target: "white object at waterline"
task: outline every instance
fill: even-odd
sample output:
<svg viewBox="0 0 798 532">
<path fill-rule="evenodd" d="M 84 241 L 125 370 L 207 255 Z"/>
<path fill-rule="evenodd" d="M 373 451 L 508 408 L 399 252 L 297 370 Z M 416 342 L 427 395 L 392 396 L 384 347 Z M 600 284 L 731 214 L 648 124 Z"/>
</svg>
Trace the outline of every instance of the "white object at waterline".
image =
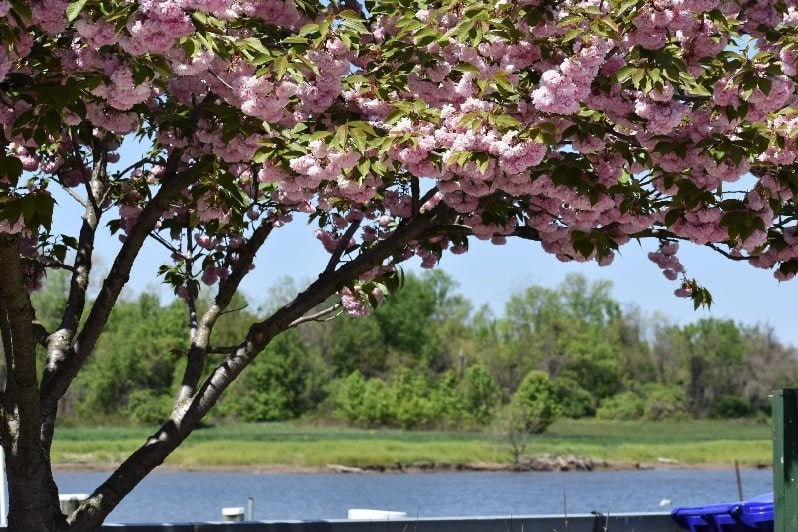
<svg viewBox="0 0 798 532">
<path fill-rule="evenodd" d="M 348 520 L 381 520 L 402 519 L 407 516 L 406 512 L 384 510 L 372 509 L 348 509 Z"/>
<path fill-rule="evenodd" d="M 224 520 L 229 522 L 234 521 L 243 521 L 244 517 L 245 509 L 244 507 L 223 507 L 222 510 L 222 515 Z"/>
<path fill-rule="evenodd" d="M 83 493 L 72 493 L 70 494 L 59 494 L 60 508 L 63 514 L 69 515 L 77 509 L 83 501 L 85 501 L 89 496 L 89 494 Z"/>
</svg>

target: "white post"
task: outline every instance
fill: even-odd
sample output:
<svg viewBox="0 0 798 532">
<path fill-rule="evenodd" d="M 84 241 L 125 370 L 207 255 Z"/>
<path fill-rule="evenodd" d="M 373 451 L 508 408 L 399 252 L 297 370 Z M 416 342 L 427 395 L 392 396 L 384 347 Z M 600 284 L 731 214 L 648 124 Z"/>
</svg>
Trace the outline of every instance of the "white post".
<svg viewBox="0 0 798 532">
<path fill-rule="evenodd" d="M 6 474 L 4 450 L 0 445 L 0 526 L 7 527 L 6 493 Z"/>
<path fill-rule="evenodd" d="M 249 521 L 253 521 L 254 519 L 254 498 L 252 497 L 248 497 L 247 504 L 247 520 Z"/>
</svg>

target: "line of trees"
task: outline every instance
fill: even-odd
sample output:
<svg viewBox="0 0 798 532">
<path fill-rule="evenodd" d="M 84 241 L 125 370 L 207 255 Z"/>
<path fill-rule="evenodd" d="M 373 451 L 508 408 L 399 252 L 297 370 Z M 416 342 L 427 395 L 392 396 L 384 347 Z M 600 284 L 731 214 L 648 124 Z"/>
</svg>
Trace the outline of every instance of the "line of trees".
<svg viewBox="0 0 798 532">
<path fill-rule="evenodd" d="M 511 422 L 519 432 L 542 432 L 557 416 L 617 419 L 719 418 L 769 416 L 769 391 L 798 381 L 797 349 L 780 343 L 770 328 L 707 318 L 680 327 L 657 315 L 647 316 L 638 308 L 624 307 L 612 298 L 609 281 L 588 282 L 582 275 L 571 275 L 557 288 L 534 286 L 512 296 L 499 316 L 486 307 L 475 310 L 444 271 L 407 276 L 402 290 L 365 319 L 341 315 L 330 323 L 307 322 L 275 338 L 215 409 L 215 418 L 242 421 L 276 421 L 307 417 L 375 427 L 481 429 Z M 181 303 L 162 305 L 157 295 L 144 293 L 117 304 L 95 353 L 60 406 L 68 419 L 93 422 L 112 417 L 134 423 L 162 422 L 169 414 L 175 380 L 181 375 L 186 356 L 178 348 L 187 317 Z M 251 323 L 253 312 L 242 297 L 215 329 L 208 369 L 216 365 Z M 54 275 L 37 296 L 41 322 L 65 295 L 66 279 Z M 288 279 L 279 285 L 286 294 L 293 290 Z M 271 300 L 280 301 L 280 290 L 273 290 Z"/>
</svg>

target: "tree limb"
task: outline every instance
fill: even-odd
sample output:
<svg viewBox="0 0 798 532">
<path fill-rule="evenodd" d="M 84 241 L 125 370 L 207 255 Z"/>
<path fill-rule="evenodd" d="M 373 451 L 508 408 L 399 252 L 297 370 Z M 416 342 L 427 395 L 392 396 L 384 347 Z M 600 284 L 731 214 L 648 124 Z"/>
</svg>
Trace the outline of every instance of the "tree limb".
<svg viewBox="0 0 798 532">
<path fill-rule="evenodd" d="M 136 224 L 128 234 L 110 270 L 90 311 L 83 328 L 77 336 L 72 346 L 73 351 L 48 373 L 42 384 L 42 397 L 49 409 L 53 409 L 72 381 L 93 349 L 122 290 L 129 279 L 131 269 L 146 238 L 155 227 L 162 214 L 188 185 L 196 179 L 196 165 L 179 172 L 178 167 L 181 163 L 181 152 L 175 151 L 170 154 L 162 184 L 155 196 L 148 202 L 139 215 Z"/>
<path fill-rule="evenodd" d="M 325 274 L 333 271 L 340 261 L 342 254 L 348 249 L 350 241 L 361 224 L 361 220 L 352 222 L 340 239 L 324 271 Z"/>
<path fill-rule="evenodd" d="M 182 403 L 174 410 L 170 419 L 141 447 L 132 454 L 89 498 L 73 516 L 73 521 L 87 528 L 98 527 L 119 501 L 189 436 L 227 388 L 255 358 L 275 336 L 289 327 L 318 304 L 337 292 L 348 280 L 355 279 L 382 263 L 409 243 L 418 239 L 435 224 L 438 210 L 434 209 L 428 213 L 418 214 L 406 223 L 401 225 L 387 238 L 362 253 L 339 269 L 321 276 L 291 302 L 278 309 L 268 318 L 251 326 L 246 338 L 208 377 L 190 402 Z"/>
</svg>

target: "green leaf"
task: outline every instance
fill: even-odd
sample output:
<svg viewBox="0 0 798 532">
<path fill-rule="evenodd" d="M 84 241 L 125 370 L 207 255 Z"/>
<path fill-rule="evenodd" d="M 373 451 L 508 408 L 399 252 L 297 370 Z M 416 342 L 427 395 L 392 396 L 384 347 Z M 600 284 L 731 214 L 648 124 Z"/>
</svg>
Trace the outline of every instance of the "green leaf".
<svg viewBox="0 0 798 532">
<path fill-rule="evenodd" d="M 367 146 L 367 140 L 366 133 L 359 129 L 350 128 L 349 135 L 359 153 L 365 153 Z"/>
<path fill-rule="evenodd" d="M 78 239 L 72 236 L 68 235 L 61 234 L 61 239 L 65 246 L 73 249 L 77 249 L 78 243 Z"/>
<path fill-rule="evenodd" d="M 337 16 L 343 19 L 341 26 L 351 30 L 361 35 L 369 33 L 369 31 L 358 14 L 354 10 L 349 9 L 339 12 Z"/>
<path fill-rule="evenodd" d="M 77 0 L 70 3 L 66 8 L 66 13 L 67 21 L 70 23 L 77 19 L 78 16 L 85 6 L 88 0 Z"/>
<path fill-rule="evenodd" d="M 11 0 L 12 11 L 25 21 L 30 21 L 32 18 L 32 11 L 30 6 L 28 0 L 21 1 L 19 0 Z"/>
<path fill-rule="evenodd" d="M 16 157 L 4 155 L 0 155 L 0 175 L 4 175 L 12 187 L 16 187 L 19 178 L 23 172 L 23 163 Z"/>
<path fill-rule="evenodd" d="M 304 37 L 296 35 L 291 36 L 287 37 L 281 41 L 283 44 L 304 45 L 308 44 L 308 39 Z"/>
</svg>

